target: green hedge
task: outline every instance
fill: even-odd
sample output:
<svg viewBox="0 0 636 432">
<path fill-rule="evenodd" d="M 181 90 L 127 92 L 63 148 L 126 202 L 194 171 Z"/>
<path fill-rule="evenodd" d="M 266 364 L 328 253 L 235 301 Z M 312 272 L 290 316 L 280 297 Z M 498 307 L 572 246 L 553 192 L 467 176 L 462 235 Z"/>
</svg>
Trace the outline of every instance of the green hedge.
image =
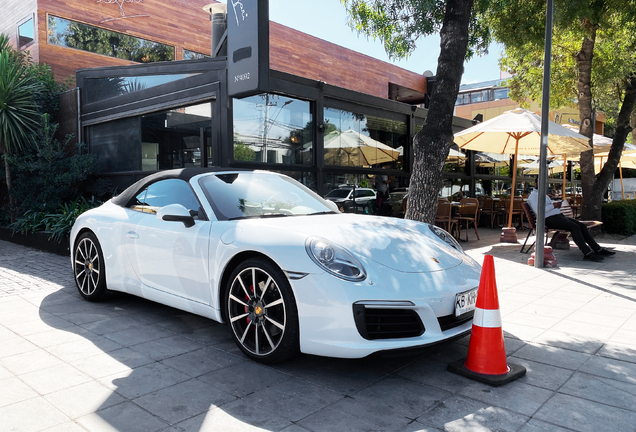
<svg viewBox="0 0 636 432">
<path fill-rule="evenodd" d="M 621 200 L 608 203 L 602 205 L 602 218 L 604 230 L 609 233 L 615 233 L 625 235 L 632 235 L 636 234 L 636 200 Z"/>
</svg>

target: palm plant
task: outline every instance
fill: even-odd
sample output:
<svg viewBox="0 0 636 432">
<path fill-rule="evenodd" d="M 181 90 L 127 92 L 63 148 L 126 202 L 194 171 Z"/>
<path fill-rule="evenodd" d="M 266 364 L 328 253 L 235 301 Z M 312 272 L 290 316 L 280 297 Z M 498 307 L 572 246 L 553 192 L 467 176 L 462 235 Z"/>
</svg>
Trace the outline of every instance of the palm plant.
<svg viewBox="0 0 636 432">
<path fill-rule="evenodd" d="M 0 153 L 4 158 L 7 188 L 9 195 L 9 201 L 11 221 L 15 223 L 15 201 L 11 193 L 11 174 L 8 156 L 25 148 L 30 144 L 36 134 L 40 120 L 40 116 L 35 97 L 39 93 L 41 85 L 36 76 L 30 70 L 32 65 L 30 57 L 12 48 L 6 36 L 0 33 Z"/>
</svg>

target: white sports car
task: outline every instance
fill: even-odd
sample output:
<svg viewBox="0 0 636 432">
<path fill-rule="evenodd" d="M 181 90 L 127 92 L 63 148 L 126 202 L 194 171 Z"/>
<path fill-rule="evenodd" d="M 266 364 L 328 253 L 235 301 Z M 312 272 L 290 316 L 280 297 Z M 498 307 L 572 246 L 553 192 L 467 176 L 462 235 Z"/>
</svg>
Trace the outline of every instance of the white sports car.
<svg viewBox="0 0 636 432">
<path fill-rule="evenodd" d="M 451 235 L 436 226 L 400 219 L 339 213 L 332 204 L 291 178 L 273 172 L 206 168 L 160 171 L 141 180 L 101 206 L 81 214 L 71 232 L 71 261 L 79 293 L 89 301 L 98 300 L 107 290 L 122 291 L 228 324 L 235 342 L 248 357 L 263 363 L 282 361 L 300 352 L 331 357 L 360 358 L 377 352 L 419 347 L 464 335 L 470 332 L 481 266 L 467 255 Z"/>
</svg>

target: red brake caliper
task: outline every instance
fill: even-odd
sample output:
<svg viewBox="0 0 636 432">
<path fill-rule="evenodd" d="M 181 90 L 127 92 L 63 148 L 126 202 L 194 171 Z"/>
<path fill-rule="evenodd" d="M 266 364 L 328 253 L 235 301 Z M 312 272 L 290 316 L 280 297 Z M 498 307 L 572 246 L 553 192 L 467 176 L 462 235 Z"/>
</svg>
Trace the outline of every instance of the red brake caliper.
<svg viewBox="0 0 636 432">
<path fill-rule="evenodd" d="M 249 288 L 249 289 L 253 294 L 254 292 L 253 285 L 250 285 Z M 248 301 L 250 300 L 246 293 L 245 298 L 246 302 L 250 302 Z M 251 321 L 249 317 L 247 317 L 246 320 L 248 325 Z M 248 308 L 249 307 L 245 306 L 245 313 L 248 313 Z"/>
</svg>

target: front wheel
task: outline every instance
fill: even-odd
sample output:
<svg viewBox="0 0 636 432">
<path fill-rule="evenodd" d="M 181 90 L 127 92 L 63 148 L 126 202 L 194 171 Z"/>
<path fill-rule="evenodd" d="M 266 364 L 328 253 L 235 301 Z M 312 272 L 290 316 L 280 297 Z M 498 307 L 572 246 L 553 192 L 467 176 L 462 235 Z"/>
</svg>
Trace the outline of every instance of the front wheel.
<svg viewBox="0 0 636 432">
<path fill-rule="evenodd" d="M 74 265 L 73 263 L 75 281 L 80 295 L 85 299 L 91 301 L 96 301 L 100 299 L 106 291 L 105 270 L 103 255 L 99 242 L 93 233 L 86 232 L 81 235 L 77 241 L 74 252 Z"/>
<path fill-rule="evenodd" d="M 290 358 L 299 352 L 299 330 L 297 306 L 290 284 L 281 270 L 267 261 L 259 258 L 253 258 L 243 262 L 232 272 L 226 292 L 225 301 L 229 326 L 234 340 L 243 353 L 254 360 L 263 363 L 276 363 Z"/>
</svg>

